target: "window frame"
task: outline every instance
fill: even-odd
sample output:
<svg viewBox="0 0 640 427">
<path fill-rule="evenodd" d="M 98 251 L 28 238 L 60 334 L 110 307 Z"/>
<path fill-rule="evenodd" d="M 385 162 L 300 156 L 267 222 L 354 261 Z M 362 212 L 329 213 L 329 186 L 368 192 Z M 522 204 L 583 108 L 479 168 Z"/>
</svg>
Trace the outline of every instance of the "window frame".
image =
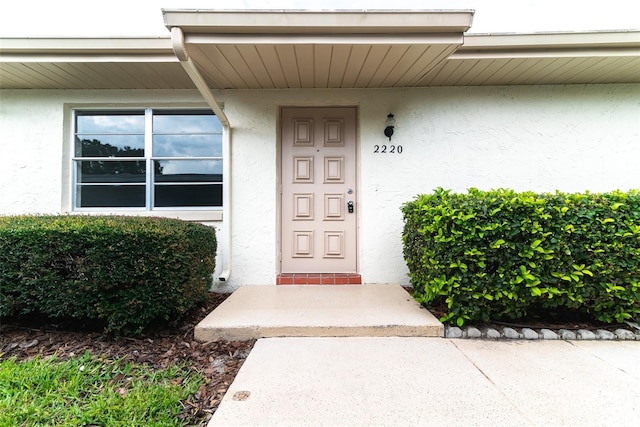
<svg viewBox="0 0 640 427">
<path fill-rule="evenodd" d="M 216 115 L 210 108 L 196 107 L 139 107 L 106 108 L 96 107 L 86 108 L 76 107 L 71 109 L 72 124 L 71 129 L 70 165 L 71 177 L 71 212 L 82 213 L 108 213 L 113 212 L 139 214 L 151 214 L 175 216 L 191 216 L 196 215 L 200 212 L 214 212 L 221 215 L 224 207 L 224 193 L 227 179 L 223 161 L 224 128 L 220 125 L 220 130 L 212 133 L 187 133 L 183 135 L 220 135 L 220 156 L 183 156 L 177 157 L 153 156 L 153 135 L 166 135 L 170 133 L 153 133 L 153 118 L 155 114 L 194 114 L 203 113 L 213 116 L 218 120 Z M 143 207 L 128 206 L 106 207 L 84 207 L 78 206 L 78 188 L 83 184 L 78 181 L 82 161 L 104 161 L 105 157 L 87 157 L 77 156 L 75 149 L 77 135 L 82 133 L 77 130 L 77 116 L 82 115 L 91 115 L 92 113 L 96 115 L 141 114 L 144 118 L 144 157 L 117 157 L 117 161 L 145 161 L 145 174 L 144 183 L 138 184 L 131 183 L 126 185 L 144 185 L 145 194 Z M 154 206 L 154 196 L 156 185 L 173 185 L 171 184 L 157 184 L 154 180 L 154 162 L 163 160 L 212 161 L 220 162 L 222 169 L 220 181 L 191 182 L 179 183 L 190 185 L 219 185 L 221 194 L 221 206 Z M 184 215 L 175 215 L 182 212 Z"/>
</svg>

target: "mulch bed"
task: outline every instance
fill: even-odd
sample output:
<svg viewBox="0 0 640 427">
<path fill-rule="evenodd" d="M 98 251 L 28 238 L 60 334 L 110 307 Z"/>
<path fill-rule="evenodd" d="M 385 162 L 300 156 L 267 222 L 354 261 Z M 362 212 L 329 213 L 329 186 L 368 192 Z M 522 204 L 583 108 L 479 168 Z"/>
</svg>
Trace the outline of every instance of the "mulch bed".
<svg viewBox="0 0 640 427">
<path fill-rule="evenodd" d="M 93 355 L 108 360 L 124 360 L 142 364 L 155 369 L 161 369 L 173 364 L 186 364 L 206 378 L 206 383 L 202 385 L 199 391 L 183 402 L 183 410 L 179 416 L 186 424 L 194 426 L 205 426 L 217 408 L 223 396 L 254 345 L 255 341 L 200 343 L 193 339 L 194 326 L 230 295 L 211 293 L 206 304 L 190 312 L 185 318 L 140 337 L 112 339 L 103 336 L 99 333 L 84 330 L 69 324 L 35 323 L 5 319 L 0 322 L 0 359 L 16 358 L 18 361 L 38 357 L 55 356 L 62 360 L 81 355 L 88 351 Z"/>
</svg>

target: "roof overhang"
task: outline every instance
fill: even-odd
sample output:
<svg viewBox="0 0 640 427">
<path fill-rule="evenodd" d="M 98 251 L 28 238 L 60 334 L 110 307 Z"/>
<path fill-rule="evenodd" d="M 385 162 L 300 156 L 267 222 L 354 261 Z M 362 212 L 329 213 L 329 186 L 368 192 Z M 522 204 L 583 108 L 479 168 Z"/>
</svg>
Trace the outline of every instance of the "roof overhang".
<svg viewBox="0 0 640 427">
<path fill-rule="evenodd" d="M 471 26 L 474 11 L 289 11 L 213 11 L 163 10 L 165 22 L 168 29 L 181 28 L 185 52 L 194 62 L 209 85 L 216 88 L 255 89 L 296 88 L 359 88 L 412 86 L 464 43 L 464 34 Z"/>
<path fill-rule="evenodd" d="M 193 84 L 183 70 L 173 51 L 170 37 L 160 38 L 8 38 L 0 39 L 0 88 L 76 89 L 158 89 L 163 88 L 180 89 L 193 88 Z"/>
<path fill-rule="evenodd" d="M 425 86 L 513 85 L 552 84 L 640 83 L 640 31 L 604 31 L 600 32 L 515 34 L 477 34 L 465 35 L 465 44 L 421 80 L 418 85 Z"/>
<path fill-rule="evenodd" d="M 359 88 L 489 85 L 599 83 L 640 83 L 640 31 L 627 30 L 602 32 L 513 34 L 464 34 L 472 22 L 473 10 L 451 11 L 234 11 L 164 10 L 165 25 L 180 37 L 176 46 L 176 38 L 0 38 L 0 88 L 89 89 L 192 89 L 203 85 L 212 89 Z M 186 58 L 202 79 L 197 83 L 184 67 Z"/>
</svg>

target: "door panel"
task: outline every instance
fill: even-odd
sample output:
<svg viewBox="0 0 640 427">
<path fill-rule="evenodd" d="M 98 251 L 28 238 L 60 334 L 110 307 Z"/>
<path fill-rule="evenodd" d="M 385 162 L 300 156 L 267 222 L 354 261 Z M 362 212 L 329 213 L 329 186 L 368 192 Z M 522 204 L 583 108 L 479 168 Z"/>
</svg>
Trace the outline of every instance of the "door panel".
<svg viewBox="0 0 640 427">
<path fill-rule="evenodd" d="M 281 273 L 353 273 L 357 272 L 356 143 L 356 109 L 352 107 L 318 108 L 283 108 L 282 113 L 281 167 L 282 171 L 281 247 L 282 257 Z M 350 201 L 354 210 L 348 208 Z"/>
</svg>

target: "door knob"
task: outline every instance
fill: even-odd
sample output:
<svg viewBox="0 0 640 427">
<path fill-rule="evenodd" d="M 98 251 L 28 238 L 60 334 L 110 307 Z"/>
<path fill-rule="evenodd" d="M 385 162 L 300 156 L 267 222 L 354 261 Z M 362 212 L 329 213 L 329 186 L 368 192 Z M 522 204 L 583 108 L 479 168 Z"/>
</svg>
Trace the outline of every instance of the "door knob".
<svg viewBox="0 0 640 427">
<path fill-rule="evenodd" d="M 348 201 L 347 204 L 348 213 L 353 213 L 354 211 L 354 205 L 353 201 Z"/>
</svg>

